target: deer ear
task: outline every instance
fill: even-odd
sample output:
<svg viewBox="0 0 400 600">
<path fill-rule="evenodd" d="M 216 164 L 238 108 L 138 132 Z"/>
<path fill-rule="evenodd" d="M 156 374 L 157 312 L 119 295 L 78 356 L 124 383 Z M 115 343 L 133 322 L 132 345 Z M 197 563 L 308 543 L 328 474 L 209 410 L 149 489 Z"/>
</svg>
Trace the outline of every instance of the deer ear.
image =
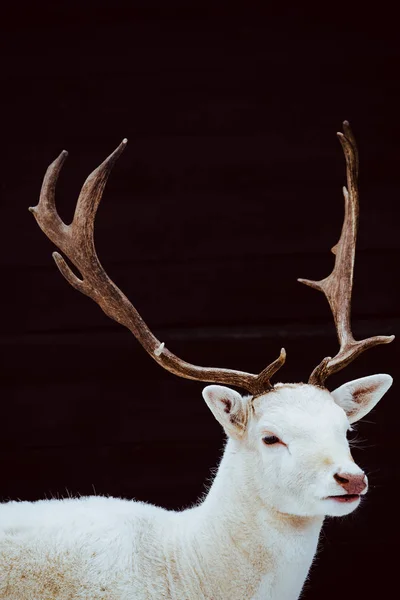
<svg viewBox="0 0 400 600">
<path fill-rule="evenodd" d="M 343 385 L 338 388 L 331 393 L 335 401 L 346 413 L 351 424 L 359 420 L 372 410 L 378 402 L 392 385 L 393 380 L 391 376 L 384 374 L 379 374 L 354 380 Z"/>
<path fill-rule="evenodd" d="M 247 422 L 247 401 L 237 392 L 227 387 L 216 385 L 212 385 L 205 387 L 202 393 L 207 404 L 217 420 L 222 426 L 228 436 L 237 439 L 241 438 L 245 430 Z"/>
</svg>

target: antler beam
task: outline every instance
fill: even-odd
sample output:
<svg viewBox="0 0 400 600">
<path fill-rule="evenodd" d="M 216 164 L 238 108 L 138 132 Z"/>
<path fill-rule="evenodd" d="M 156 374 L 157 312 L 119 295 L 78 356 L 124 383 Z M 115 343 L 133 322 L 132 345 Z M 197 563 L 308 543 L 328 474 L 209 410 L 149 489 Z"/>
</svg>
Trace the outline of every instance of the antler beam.
<svg viewBox="0 0 400 600">
<path fill-rule="evenodd" d="M 351 302 L 356 241 L 358 227 L 359 207 L 359 198 L 357 181 L 358 175 L 358 152 L 356 142 L 349 124 L 346 120 L 343 124 L 343 133 L 337 133 L 345 155 L 347 176 L 347 187 L 343 188 L 345 207 L 344 221 L 339 242 L 331 249 L 336 258 L 333 270 L 329 276 L 320 281 L 313 281 L 305 279 L 298 279 L 298 281 L 324 293 L 329 303 L 334 318 L 340 349 L 334 358 L 327 357 L 315 368 L 310 377 L 309 383 L 316 385 L 323 386 L 328 376 L 344 368 L 359 355 L 366 350 L 376 345 L 390 343 L 395 336 L 376 336 L 359 341 L 354 339 L 351 329 Z"/>
<path fill-rule="evenodd" d="M 272 386 L 270 379 L 285 362 L 286 354 L 283 348 L 279 357 L 262 371 L 258 375 L 234 370 L 198 366 L 185 362 L 167 349 L 153 334 L 132 304 L 105 272 L 97 256 L 94 243 L 94 223 L 96 214 L 107 180 L 112 168 L 126 146 L 126 138 L 118 147 L 86 180 L 79 195 L 72 224 L 66 225 L 60 218 L 55 207 L 55 190 L 58 177 L 67 156 L 66 150 L 49 166 L 45 175 L 38 205 L 29 209 L 45 234 L 69 259 L 81 273 L 82 279 L 76 276 L 61 255 L 57 251 L 52 254 L 59 269 L 68 282 L 76 289 L 93 299 L 109 317 L 128 328 L 154 360 L 165 369 L 179 376 L 194 380 L 232 385 L 242 388 L 255 395 L 270 390 Z"/>
</svg>

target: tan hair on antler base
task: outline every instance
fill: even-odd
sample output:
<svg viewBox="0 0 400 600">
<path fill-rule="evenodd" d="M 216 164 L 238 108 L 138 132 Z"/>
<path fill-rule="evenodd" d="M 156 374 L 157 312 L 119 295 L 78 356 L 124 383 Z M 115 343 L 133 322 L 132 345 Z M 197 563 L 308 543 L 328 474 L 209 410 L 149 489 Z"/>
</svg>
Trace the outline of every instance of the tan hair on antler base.
<svg viewBox="0 0 400 600">
<path fill-rule="evenodd" d="M 286 354 L 283 348 L 278 358 L 257 375 L 229 369 L 201 367 L 186 362 L 172 353 L 155 337 L 132 304 L 105 272 L 97 256 L 94 243 L 94 219 L 111 169 L 125 148 L 127 141 L 125 138 L 117 149 L 88 177 L 81 190 L 72 223 L 68 226 L 61 220 L 55 207 L 55 189 L 58 176 L 68 154 L 65 150 L 48 168 L 45 175 L 38 205 L 29 209 L 34 215 L 39 225 L 46 235 L 71 261 L 80 272 L 84 279 L 79 279 L 73 272 L 59 253 L 54 252 L 53 257 L 59 269 L 69 283 L 76 289 L 92 298 L 108 316 L 129 329 L 155 361 L 170 372 L 185 378 L 212 383 L 227 384 L 242 388 L 254 395 L 262 393 L 272 389 L 271 378 L 285 362 Z"/>
<path fill-rule="evenodd" d="M 308 382 L 314 385 L 323 386 L 328 376 L 344 368 L 360 354 L 364 351 L 376 345 L 390 343 L 395 336 L 377 336 L 359 341 L 354 339 L 351 329 L 351 301 L 356 241 L 358 227 L 359 205 L 357 180 L 358 176 L 358 152 L 355 139 L 348 122 L 344 120 L 343 127 L 344 133 L 338 132 L 338 136 L 344 151 L 346 161 L 347 185 L 343 190 L 345 205 L 345 215 L 339 243 L 331 249 L 336 258 L 334 268 L 331 274 L 321 281 L 314 281 L 303 279 L 297 280 L 324 293 L 329 303 L 334 319 L 341 350 L 333 357 L 325 357 L 313 371 Z"/>
</svg>

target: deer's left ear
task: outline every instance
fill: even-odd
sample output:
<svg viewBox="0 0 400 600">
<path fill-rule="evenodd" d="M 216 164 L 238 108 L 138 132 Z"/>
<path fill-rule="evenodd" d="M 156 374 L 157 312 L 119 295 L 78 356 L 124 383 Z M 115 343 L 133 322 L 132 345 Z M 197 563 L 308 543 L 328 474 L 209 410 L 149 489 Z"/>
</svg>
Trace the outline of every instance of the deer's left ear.
<svg viewBox="0 0 400 600">
<path fill-rule="evenodd" d="M 241 438 L 246 428 L 247 420 L 247 401 L 237 392 L 224 386 L 216 385 L 212 385 L 205 387 L 202 393 L 207 404 L 217 420 L 223 427 L 228 436 L 237 439 Z"/>
<path fill-rule="evenodd" d="M 338 388 L 331 393 L 335 401 L 346 413 L 351 424 L 359 420 L 371 411 L 391 386 L 393 381 L 392 377 L 386 374 L 379 374 L 354 380 L 343 385 Z"/>
</svg>

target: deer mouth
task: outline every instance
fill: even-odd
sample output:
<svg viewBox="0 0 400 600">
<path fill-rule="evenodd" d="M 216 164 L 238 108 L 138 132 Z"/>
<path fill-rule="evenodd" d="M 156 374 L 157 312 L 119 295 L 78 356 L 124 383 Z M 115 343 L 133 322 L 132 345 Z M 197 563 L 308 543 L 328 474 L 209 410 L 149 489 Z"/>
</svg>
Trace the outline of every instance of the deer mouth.
<svg viewBox="0 0 400 600">
<path fill-rule="evenodd" d="M 346 494 L 342 495 L 337 495 L 329 496 L 327 499 L 333 500 L 337 502 L 347 503 L 349 502 L 353 502 L 360 499 L 360 495 L 358 494 Z"/>
</svg>

